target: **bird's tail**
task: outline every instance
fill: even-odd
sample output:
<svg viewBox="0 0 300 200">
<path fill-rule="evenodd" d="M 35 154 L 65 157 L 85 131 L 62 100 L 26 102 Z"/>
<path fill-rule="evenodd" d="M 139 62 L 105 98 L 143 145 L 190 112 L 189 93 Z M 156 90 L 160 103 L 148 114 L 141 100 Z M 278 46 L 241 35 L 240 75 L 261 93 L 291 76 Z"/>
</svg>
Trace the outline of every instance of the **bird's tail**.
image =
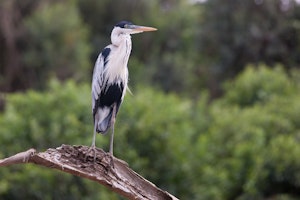
<svg viewBox="0 0 300 200">
<path fill-rule="evenodd" d="M 98 121 L 96 127 L 96 131 L 99 133 L 105 134 L 110 127 L 111 126 L 112 110 L 111 108 L 108 114 L 107 112 L 107 115 L 103 117 Z"/>
</svg>

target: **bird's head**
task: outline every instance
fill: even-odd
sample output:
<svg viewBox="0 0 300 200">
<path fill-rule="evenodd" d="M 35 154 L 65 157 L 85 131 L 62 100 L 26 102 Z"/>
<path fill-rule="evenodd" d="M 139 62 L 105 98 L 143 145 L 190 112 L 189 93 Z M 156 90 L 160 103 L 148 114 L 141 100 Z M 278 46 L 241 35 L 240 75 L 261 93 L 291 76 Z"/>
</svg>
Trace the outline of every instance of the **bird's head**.
<svg viewBox="0 0 300 200">
<path fill-rule="evenodd" d="M 135 26 L 132 22 L 126 21 L 121 21 L 115 25 L 114 29 L 121 33 L 130 34 L 135 34 L 150 31 L 155 31 L 158 29 L 151 27 L 136 25 Z"/>
</svg>

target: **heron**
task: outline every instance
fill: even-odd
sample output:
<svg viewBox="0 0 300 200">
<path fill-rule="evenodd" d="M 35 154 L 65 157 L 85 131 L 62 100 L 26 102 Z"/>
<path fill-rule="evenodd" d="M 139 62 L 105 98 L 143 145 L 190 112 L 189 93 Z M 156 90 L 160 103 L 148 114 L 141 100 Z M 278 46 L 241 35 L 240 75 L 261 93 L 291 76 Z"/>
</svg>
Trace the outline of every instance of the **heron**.
<svg viewBox="0 0 300 200">
<path fill-rule="evenodd" d="M 96 147 L 95 142 L 97 133 L 105 134 L 111 128 L 110 144 L 109 149 L 109 154 L 113 156 L 114 127 L 117 114 L 122 103 L 128 86 L 128 68 L 127 66 L 132 47 L 131 34 L 135 34 L 150 31 L 156 31 L 156 28 L 144 26 L 136 25 L 128 21 L 121 21 L 115 25 L 111 33 L 111 43 L 102 50 L 97 59 L 94 67 L 92 79 L 92 111 L 94 123 L 94 131 L 91 149 L 95 149 Z"/>
</svg>

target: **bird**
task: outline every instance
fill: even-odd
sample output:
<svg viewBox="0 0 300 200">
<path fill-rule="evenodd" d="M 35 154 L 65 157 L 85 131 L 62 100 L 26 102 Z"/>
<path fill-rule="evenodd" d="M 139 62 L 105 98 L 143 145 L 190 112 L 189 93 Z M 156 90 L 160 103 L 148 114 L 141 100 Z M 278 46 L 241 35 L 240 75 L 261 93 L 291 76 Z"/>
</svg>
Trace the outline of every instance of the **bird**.
<svg viewBox="0 0 300 200">
<path fill-rule="evenodd" d="M 111 128 L 110 144 L 109 149 L 109 154 L 113 156 L 114 125 L 116 120 L 116 116 L 123 101 L 126 90 L 128 90 L 128 62 L 131 52 L 132 46 L 131 35 L 134 34 L 151 31 L 156 31 L 157 29 L 152 27 L 136 25 L 129 21 L 121 21 L 114 26 L 111 33 L 111 44 L 105 47 L 99 55 L 94 66 L 92 78 L 91 92 L 92 100 L 92 112 L 94 123 L 94 131 L 91 148 L 92 149 L 96 148 L 95 142 L 97 133 L 105 134 Z"/>
</svg>

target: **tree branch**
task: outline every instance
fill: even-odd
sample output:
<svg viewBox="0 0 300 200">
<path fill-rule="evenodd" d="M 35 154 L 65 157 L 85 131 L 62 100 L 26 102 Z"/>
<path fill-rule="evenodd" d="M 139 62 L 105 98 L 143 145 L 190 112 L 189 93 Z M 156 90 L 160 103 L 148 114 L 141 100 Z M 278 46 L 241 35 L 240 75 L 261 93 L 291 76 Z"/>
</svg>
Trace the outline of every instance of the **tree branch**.
<svg viewBox="0 0 300 200">
<path fill-rule="evenodd" d="M 50 168 L 54 168 L 62 171 L 68 173 L 95 181 L 107 187 L 113 191 L 129 199 L 151 199 L 166 200 L 164 199 L 176 200 L 177 198 L 167 192 L 162 190 L 129 168 L 127 163 L 119 159 L 112 157 L 101 149 L 97 148 L 95 152 L 89 151 L 89 147 L 83 146 L 77 146 L 63 145 L 55 149 L 49 149 L 44 152 L 38 152 L 34 149 L 30 149 L 7 158 L 0 160 L 0 166 L 7 166 L 15 164 L 28 163 L 32 163 Z"/>
</svg>

